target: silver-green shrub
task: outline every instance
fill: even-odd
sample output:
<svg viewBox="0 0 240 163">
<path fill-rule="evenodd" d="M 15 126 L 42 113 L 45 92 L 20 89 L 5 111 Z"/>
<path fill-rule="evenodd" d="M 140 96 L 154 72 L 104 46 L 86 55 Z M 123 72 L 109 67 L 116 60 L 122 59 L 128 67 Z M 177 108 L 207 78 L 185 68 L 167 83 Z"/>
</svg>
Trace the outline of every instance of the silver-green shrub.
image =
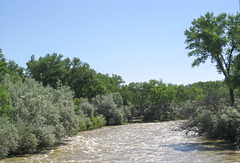
<svg viewBox="0 0 240 163">
<path fill-rule="evenodd" d="M 14 125 L 15 124 L 10 123 L 8 119 L 5 117 L 0 117 L 0 158 L 3 158 L 7 156 L 10 152 L 15 152 L 18 147 L 18 139 L 19 141 L 18 131 Z"/>
<path fill-rule="evenodd" d="M 17 127 L 18 132 L 18 136 L 19 138 L 18 143 L 18 147 L 16 151 L 16 153 L 22 154 L 25 153 L 31 153 L 37 150 L 39 140 L 37 138 L 35 133 L 34 135 L 34 126 L 32 124 L 28 124 L 19 119 L 15 124 L 16 129 Z"/>
<path fill-rule="evenodd" d="M 79 122 L 79 131 L 83 131 L 98 128 L 100 128 L 106 124 L 106 122 L 103 116 L 95 114 L 96 109 L 93 105 L 89 103 L 87 99 L 80 99 L 76 98 L 74 101 L 76 115 L 78 116 Z"/>
<path fill-rule="evenodd" d="M 202 131 L 203 135 L 208 138 L 217 138 L 218 133 L 217 129 L 218 131 L 218 119 L 217 115 L 213 114 L 213 112 L 209 110 L 205 109 L 203 110 L 202 110 L 200 115 L 199 116 L 199 123 L 198 128 L 199 126 L 200 131 Z"/>
<path fill-rule="evenodd" d="M 98 114 L 102 114 L 104 116 L 107 125 L 117 125 L 121 124 L 126 121 L 129 117 L 130 111 L 128 107 L 124 107 L 123 104 L 121 95 L 117 93 L 112 93 L 114 94 L 109 94 L 102 96 L 98 95 L 94 98 L 92 99 L 92 103 L 96 108 L 98 110 L 96 110 Z"/>
<path fill-rule="evenodd" d="M 208 102 L 212 99 L 209 100 L 203 99 L 203 101 L 193 102 L 186 101 L 181 107 L 182 107 L 181 113 L 183 118 L 189 118 L 189 119 L 186 125 L 189 127 L 196 126 L 199 128 L 199 131 L 204 137 L 212 139 L 212 138 L 217 139 L 224 139 L 233 142 L 240 142 L 240 117 L 239 106 L 240 100 L 235 98 L 236 102 L 234 106 L 232 106 L 227 102 L 225 98 L 222 99 L 218 99 L 218 101 L 213 103 Z M 186 117 L 183 116 L 185 115 Z"/>
<path fill-rule="evenodd" d="M 92 102 L 97 109 L 97 111 L 98 113 L 103 115 L 104 116 L 106 120 L 106 124 L 109 125 L 117 125 L 122 124 L 122 116 L 120 109 L 122 108 L 118 108 L 114 101 L 113 100 L 113 96 L 112 94 L 109 94 L 104 96 L 97 95 L 94 99 L 93 97 Z"/>
<path fill-rule="evenodd" d="M 19 143 L 19 151 L 33 152 L 37 149 L 50 146 L 59 141 L 66 136 L 70 136 L 76 134 L 78 130 L 78 126 L 79 122 L 74 110 L 75 109 L 73 101 L 73 92 L 69 88 L 65 87 L 59 87 L 58 89 L 54 89 L 50 87 L 44 87 L 39 83 L 32 79 L 26 78 L 24 82 L 20 81 L 12 82 L 6 78 L 3 84 L 5 85 L 9 92 L 10 102 L 12 109 L 13 113 L 12 117 L 14 122 L 16 123 L 16 127 L 19 133 L 28 133 L 28 136 L 24 137 L 20 136 Z"/>
<path fill-rule="evenodd" d="M 232 107 L 228 106 L 230 107 L 225 107 L 225 109 L 221 111 L 218 115 L 218 129 L 220 130 L 219 133 L 221 138 L 232 141 L 233 142 L 239 142 L 240 140 L 240 114 L 238 110 L 236 108 Z"/>
<path fill-rule="evenodd" d="M 93 117 L 94 116 L 95 108 L 92 106 L 94 105 L 92 105 L 87 101 L 83 99 L 81 99 L 82 103 L 81 104 L 81 109 L 84 115 L 86 115 L 88 117 Z"/>
</svg>

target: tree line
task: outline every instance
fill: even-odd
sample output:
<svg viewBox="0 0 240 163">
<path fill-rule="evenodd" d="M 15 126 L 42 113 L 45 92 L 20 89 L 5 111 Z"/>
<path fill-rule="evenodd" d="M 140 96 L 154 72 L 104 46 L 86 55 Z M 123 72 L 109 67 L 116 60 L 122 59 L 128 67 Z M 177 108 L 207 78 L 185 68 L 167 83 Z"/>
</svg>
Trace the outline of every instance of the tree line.
<svg viewBox="0 0 240 163">
<path fill-rule="evenodd" d="M 97 95 L 101 95 L 112 92 L 119 92 L 119 87 L 123 82 L 122 76 L 114 75 L 110 76 L 107 74 L 98 73 L 93 69 L 87 63 L 83 62 L 78 58 L 68 59 L 70 58 L 63 59 L 63 55 L 54 53 L 52 54 L 48 54 L 44 57 L 40 57 L 40 58 L 36 60 L 33 54 L 31 58 L 27 63 L 26 75 L 30 77 L 43 84 L 43 86 L 50 86 L 57 89 L 58 83 L 69 87 L 73 90 L 75 94 L 74 94 L 76 98 L 92 98 Z"/>
<path fill-rule="evenodd" d="M 7 61 L 4 57 L 0 50 L 0 143 L 0 158 L 4 158 L 10 154 L 32 153 L 55 144 L 68 136 L 75 135 L 78 131 L 82 131 L 101 127 L 105 125 L 119 125 L 127 122 L 131 122 L 136 116 L 146 122 L 182 119 L 188 119 L 186 126 L 188 127 L 195 126 L 199 128 L 199 133 L 208 138 L 217 138 L 240 142 L 240 108 L 239 92 L 240 82 L 240 59 L 239 55 L 240 45 L 240 14 L 234 15 L 221 14 L 215 17 L 213 13 L 207 13 L 206 15 L 194 20 L 191 27 L 185 31 L 187 48 L 190 50 L 189 56 L 196 56 L 192 66 L 197 66 L 209 59 L 215 64 L 218 71 L 224 74 L 225 78 L 223 81 L 219 81 L 199 82 L 187 85 L 177 85 L 153 79 L 146 82 L 133 82 L 125 85 L 121 76 L 104 74 L 97 72 L 86 63 L 77 58 L 63 58 L 63 55 L 54 53 L 46 55 L 37 59 L 33 55 L 27 63 L 27 67 L 23 68 L 13 61 Z"/>
</svg>

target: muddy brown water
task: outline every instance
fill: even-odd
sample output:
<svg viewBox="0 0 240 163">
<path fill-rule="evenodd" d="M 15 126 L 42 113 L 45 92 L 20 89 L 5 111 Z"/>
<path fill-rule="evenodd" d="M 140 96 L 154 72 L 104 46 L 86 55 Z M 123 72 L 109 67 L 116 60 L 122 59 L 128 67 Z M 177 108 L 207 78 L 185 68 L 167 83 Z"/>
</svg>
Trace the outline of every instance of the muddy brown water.
<svg viewBox="0 0 240 163">
<path fill-rule="evenodd" d="M 38 154 L 26 154 L 28 155 L 14 157 L 2 160 L 0 162 L 21 162 L 25 163 L 36 162 L 93 162 L 99 163 L 104 162 L 151 162 L 182 162 L 186 163 L 199 162 L 208 162 L 212 163 L 219 162 L 240 162 L 240 153 L 237 152 L 235 144 L 229 144 L 222 141 L 206 141 L 197 136 L 191 136 L 191 134 L 186 135 L 186 131 L 182 131 L 175 128 L 183 121 L 174 121 L 172 122 L 146 123 L 133 124 L 117 126 L 103 127 L 103 128 L 90 131 L 80 132 L 77 136 L 66 139 L 63 145 L 49 149 Z"/>
</svg>

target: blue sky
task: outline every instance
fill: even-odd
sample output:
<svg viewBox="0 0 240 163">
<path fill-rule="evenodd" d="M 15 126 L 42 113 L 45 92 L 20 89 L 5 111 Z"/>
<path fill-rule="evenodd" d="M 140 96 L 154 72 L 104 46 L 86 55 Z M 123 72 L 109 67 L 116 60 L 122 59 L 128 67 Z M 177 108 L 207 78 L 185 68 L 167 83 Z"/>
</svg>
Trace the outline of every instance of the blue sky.
<svg viewBox="0 0 240 163">
<path fill-rule="evenodd" d="M 217 15 L 223 12 L 231 14 L 236 14 L 239 10 L 239 0 L 134 0 L 20 0 L 0 0 L 0 18 L 1 22 L 0 39 L 0 47 L 5 57 L 10 60 L 13 60 L 21 66 L 26 68 L 26 62 L 30 60 L 31 55 L 34 54 L 37 59 L 41 56 L 54 52 L 70 58 L 76 57 L 87 63 L 98 72 L 112 74 L 120 75 L 126 83 L 135 82 L 143 82 L 151 79 L 162 80 L 167 83 L 178 84 L 187 84 L 202 81 L 222 80 L 224 76 L 216 72 L 215 65 L 208 62 L 196 68 L 192 68 L 191 64 L 194 58 L 189 58 L 187 54 L 184 31 L 189 28 L 193 19 L 195 19 L 209 11 Z"/>
</svg>

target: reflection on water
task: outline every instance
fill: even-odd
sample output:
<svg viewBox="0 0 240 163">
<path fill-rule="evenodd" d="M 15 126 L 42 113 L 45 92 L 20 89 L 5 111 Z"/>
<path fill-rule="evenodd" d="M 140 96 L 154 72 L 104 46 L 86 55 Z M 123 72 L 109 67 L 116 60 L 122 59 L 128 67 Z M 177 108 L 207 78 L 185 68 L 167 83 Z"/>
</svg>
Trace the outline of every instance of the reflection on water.
<svg viewBox="0 0 240 163">
<path fill-rule="evenodd" d="M 91 131 L 81 132 L 75 137 L 69 138 L 65 140 L 63 145 L 47 150 L 40 154 L 29 155 L 25 155 L 25 157 L 15 157 L 3 160 L 3 162 L 192 162 L 236 162 L 240 160 L 240 154 L 236 153 L 234 144 L 228 144 L 222 141 L 204 141 L 197 137 L 193 137 L 187 136 L 185 131 L 171 130 L 175 127 L 182 121 L 178 121 L 176 122 L 164 122 L 156 123 L 134 124 L 127 125 L 106 127 Z"/>
</svg>

